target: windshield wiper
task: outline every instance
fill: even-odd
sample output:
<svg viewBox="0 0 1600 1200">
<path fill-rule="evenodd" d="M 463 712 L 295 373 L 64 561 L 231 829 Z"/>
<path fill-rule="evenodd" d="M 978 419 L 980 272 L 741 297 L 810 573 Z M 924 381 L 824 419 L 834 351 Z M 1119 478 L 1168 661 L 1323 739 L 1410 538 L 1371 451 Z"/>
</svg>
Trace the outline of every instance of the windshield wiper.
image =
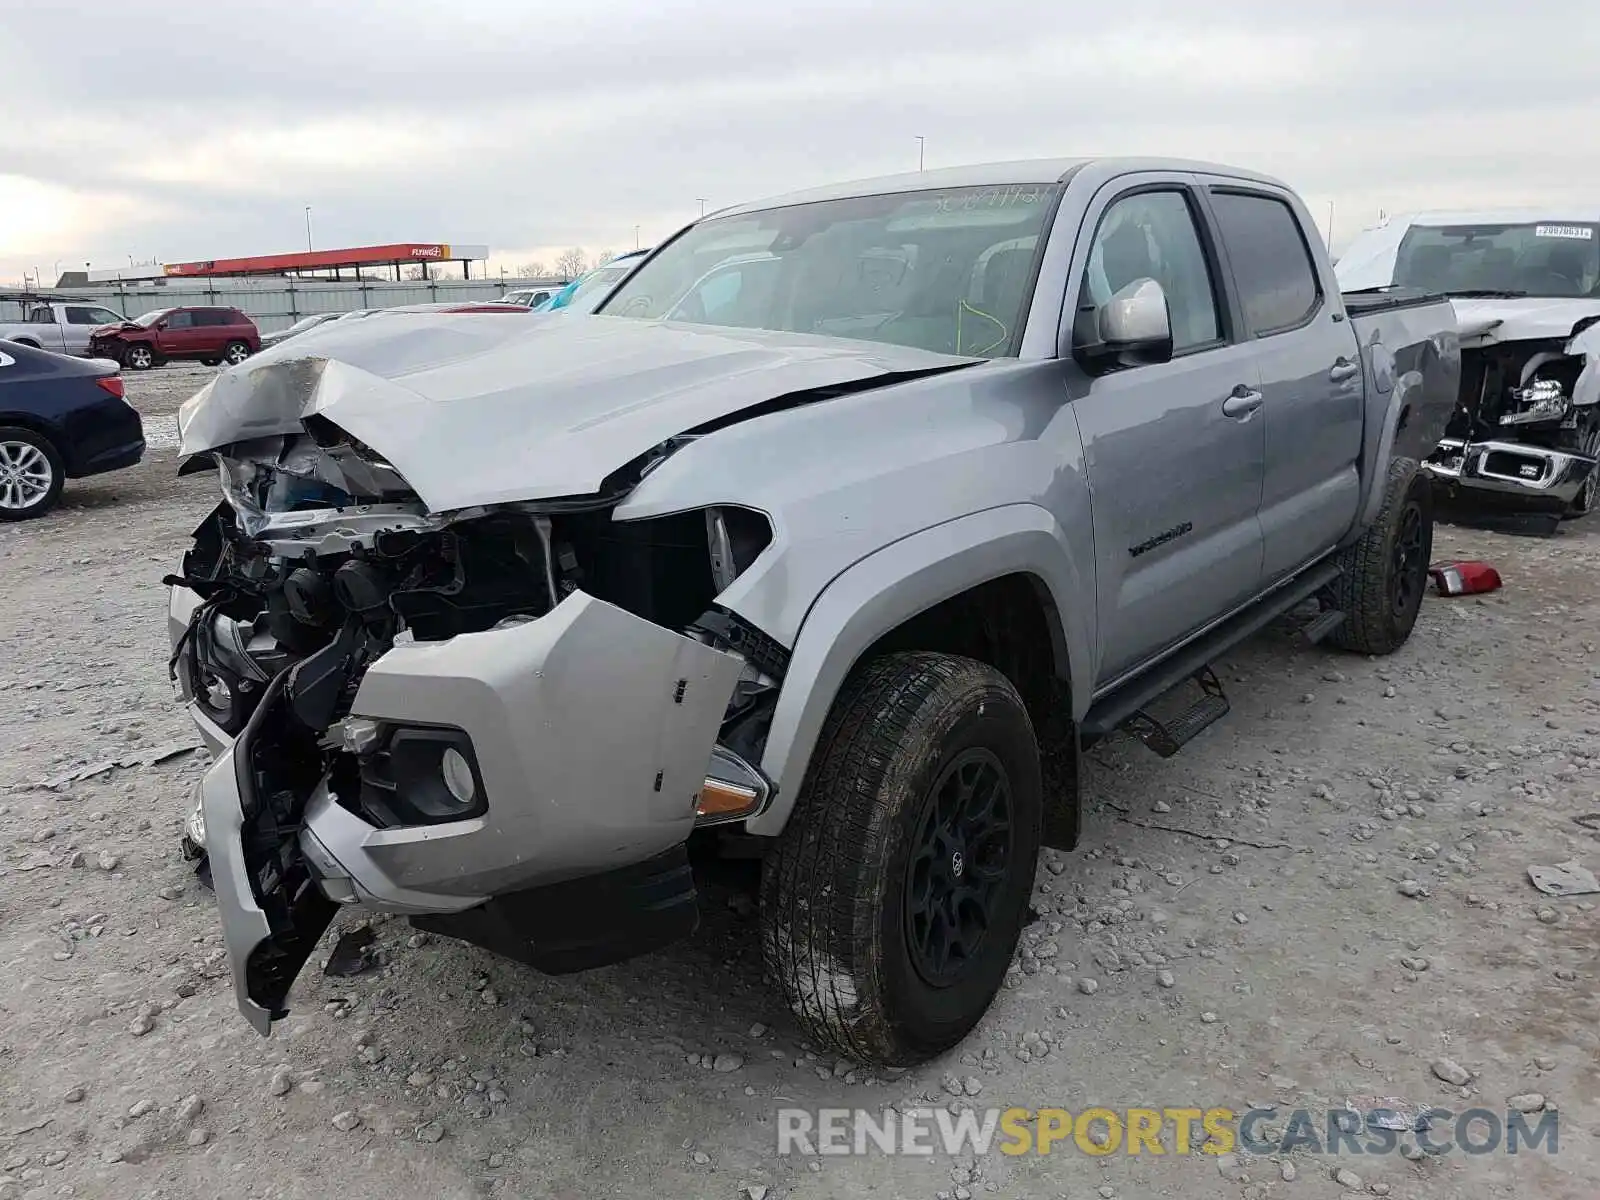
<svg viewBox="0 0 1600 1200">
<path fill-rule="evenodd" d="M 1464 298 L 1524 298 L 1530 295 L 1528 291 L 1520 290 L 1496 289 L 1462 289 L 1445 291 L 1446 296 Z"/>
</svg>

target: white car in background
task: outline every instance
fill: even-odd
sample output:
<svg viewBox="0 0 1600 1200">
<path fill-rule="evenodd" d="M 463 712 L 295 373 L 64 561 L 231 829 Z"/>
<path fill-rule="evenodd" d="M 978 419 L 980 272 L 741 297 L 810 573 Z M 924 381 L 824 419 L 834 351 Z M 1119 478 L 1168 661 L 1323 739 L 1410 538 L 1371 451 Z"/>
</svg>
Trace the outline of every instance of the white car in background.
<svg viewBox="0 0 1600 1200">
<path fill-rule="evenodd" d="M 1437 293 L 1450 297 L 1457 317 L 1463 364 L 1459 403 L 1437 451 L 1425 462 L 1441 501 L 1464 508 L 1476 519 L 1505 524 L 1520 532 L 1549 533 L 1563 520 L 1593 512 L 1600 492 L 1600 206 L 1420 213 L 1396 217 L 1359 235 L 1337 262 L 1336 274 L 1345 293 L 1401 288 Z"/>
</svg>

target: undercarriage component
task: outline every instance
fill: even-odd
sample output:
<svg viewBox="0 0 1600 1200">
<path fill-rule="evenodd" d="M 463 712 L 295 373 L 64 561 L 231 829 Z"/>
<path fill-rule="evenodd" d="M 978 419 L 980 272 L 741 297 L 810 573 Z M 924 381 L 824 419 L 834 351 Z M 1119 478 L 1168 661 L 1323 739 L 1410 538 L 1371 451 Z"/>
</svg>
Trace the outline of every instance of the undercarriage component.
<svg viewBox="0 0 1600 1200">
<path fill-rule="evenodd" d="M 1600 445 L 1600 396 L 1596 395 L 1597 362 L 1589 338 L 1574 336 L 1569 340 L 1552 338 L 1490 343 L 1464 349 L 1461 399 L 1442 440 L 1423 464 L 1443 504 L 1467 520 L 1505 523 L 1524 532 L 1552 532 L 1562 518 L 1584 515 L 1594 507 Z"/>
</svg>

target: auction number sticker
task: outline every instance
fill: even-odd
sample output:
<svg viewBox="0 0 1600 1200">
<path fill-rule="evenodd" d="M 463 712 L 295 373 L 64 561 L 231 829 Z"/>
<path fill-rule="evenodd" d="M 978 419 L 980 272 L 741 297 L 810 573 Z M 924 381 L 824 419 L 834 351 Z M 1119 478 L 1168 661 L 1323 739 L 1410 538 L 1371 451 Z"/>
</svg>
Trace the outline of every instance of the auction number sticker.
<svg viewBox="0 0 1600 1200">
<path fill-rule="evenodd" d="M 1592 240 L 1595 231 L 1592 226 L 1557 224 L 1542 224 L 1536 226 L 1535 231 L 1536 236 L 1542 238 L 1562 238 L 1582 240 Z"/>
</svg>

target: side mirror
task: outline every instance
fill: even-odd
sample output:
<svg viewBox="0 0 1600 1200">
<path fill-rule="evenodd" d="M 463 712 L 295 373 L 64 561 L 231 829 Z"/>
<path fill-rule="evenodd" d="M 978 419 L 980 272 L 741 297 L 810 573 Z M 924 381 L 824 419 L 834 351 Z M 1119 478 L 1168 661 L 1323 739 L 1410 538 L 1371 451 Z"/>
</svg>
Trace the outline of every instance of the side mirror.
<svg viewBox="0 0 1600 1200">
<path fill-rule="evenodd" d="M 163 331 L 167 329 L 168 325 L 167 320 L 161 320 L 156 322 L 154 328 L 158 331 Z"/>
<path fill-rule="evenodd" d="M 1163 289 L 1154 279 L 1143 278 L 1125 285 L 1094 313 L 1094 336 L 1080 338 L 1074 349 L 1076 356 L 1093 370 L 1102 371 L 1116 367 L 1136 366 L 1170 361 L 1173 348 L 1168 302 Z"/>
</svg>

